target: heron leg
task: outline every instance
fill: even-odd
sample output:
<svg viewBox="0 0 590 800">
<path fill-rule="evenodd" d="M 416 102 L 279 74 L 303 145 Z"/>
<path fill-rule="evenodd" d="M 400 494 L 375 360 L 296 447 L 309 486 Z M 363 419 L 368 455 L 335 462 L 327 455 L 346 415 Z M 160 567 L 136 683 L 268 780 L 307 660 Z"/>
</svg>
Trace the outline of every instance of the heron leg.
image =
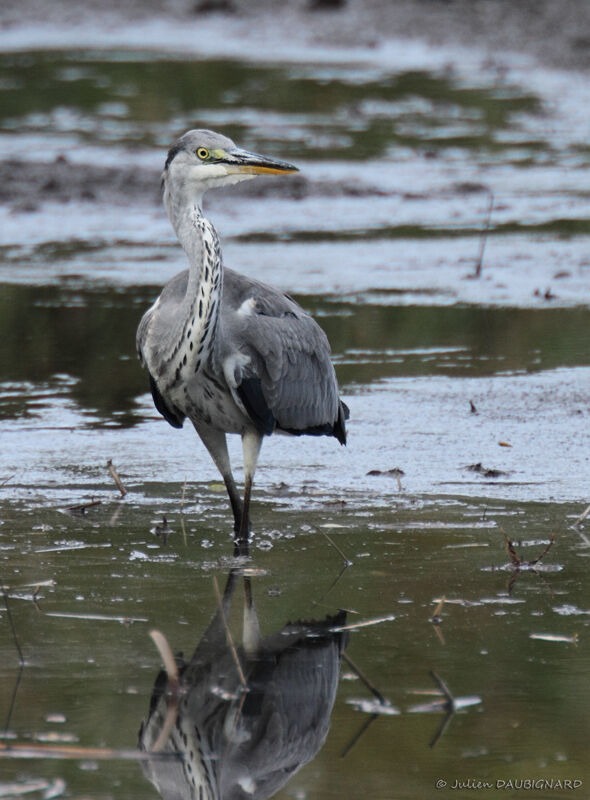
<svg viewBox="0 0 590 800">
<path fill-rule="evenodd" d="M 238 536 L 238 542 L 247 542 L 249 533 L 249 510 L 252 486 L 262 442 L 262 435 L 255 430 L 245 431 L 242 437 L 244 480 L 245 481 L 243 507 L 241 521 Z"/>
<path fill-rule="evenodd" d="M 226 434 L 208 426 L 199 425 L 195 428 L 221 474 L 225 484 L 229 498 L 234 518 L 234 532 L 239 533 L 243 514 L 242 502 L 233 477 L 227 446 Z"/>
</svg>

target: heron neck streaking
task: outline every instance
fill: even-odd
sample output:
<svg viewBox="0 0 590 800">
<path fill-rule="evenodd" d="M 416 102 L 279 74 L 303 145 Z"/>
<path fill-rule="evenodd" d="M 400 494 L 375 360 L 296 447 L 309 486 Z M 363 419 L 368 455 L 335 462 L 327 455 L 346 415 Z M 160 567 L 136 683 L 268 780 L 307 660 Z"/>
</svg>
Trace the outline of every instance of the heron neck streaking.
<svg viewBox="0 0 590 800">
<path fill-rule="evenodd" d="M 213 339 L 219 313 L 223 268 L 218 236 L 212 224 L 204 216 L 202 210 L 202 197 L 207 190 L 248 180 L 262 173 L 280 173 L 297 171 L 293 165 L 238 148 L 229 138 L 204 130 L 192 130 L 181 137 L 169 151 L 163 175 L 164 201 L 171 223 L 188 258 L 190 267 L 186 294 L 177 318 L 170 355 L 180 354 L 179 364 L 171 363 L 170 387 L 179 382 L 184 373 L 188 376 L 196 373 L 201 368 Z"/>
</svg>

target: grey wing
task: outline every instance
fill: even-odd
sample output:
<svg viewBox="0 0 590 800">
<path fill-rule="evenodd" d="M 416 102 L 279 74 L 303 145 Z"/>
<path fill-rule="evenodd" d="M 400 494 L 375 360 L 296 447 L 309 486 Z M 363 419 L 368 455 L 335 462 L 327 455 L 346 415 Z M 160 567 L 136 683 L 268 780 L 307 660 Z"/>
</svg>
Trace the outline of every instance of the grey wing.
<svg viewBox="0 0 590 800">
<path fill-rule="evenodd" d="M 155 407 L 164 418 L 175 428 L 182 428 L 185 416 L 175 405 L 166 401 L 157 386 L 156 377 L 158 373 L 158 335 L 153 331 L 155 319 L 156 309 L 163 310 L 169 305 L 173 308 L 181 301 L 185 294 L 188 280 L 188 271 L 183 271 L 168 282 L 152 307 L 145 312 L 138 327 L 136 337 L 136 346 L 139 359 L 149 375 L 149 384 Z"/>
<path fill-rule="evenodd" d="M 339 400 L 337 381 L 330 356 L 330 347 L 324 331 L 301 307 L 287 295 L 273 288 L 226 269 L 224 279 L 222 313 L 224 324 L 224 344 L 228 349 L 225 362 L 226 376 L 249 415 L 262 433 L 268 434 L 277 429 L 294 434 L 334 435 L 343 445 L 346 441 L 345 420 L 349 409 Z"/>
<path fill-rule="evenodd" d="M 246 660 L 244 665 L 249 690 L 244 699 L 233 742 L 228 744 L 228 756 L 221 765 L 222 797 L 234 797 L 230 789 L 244 773 L 244 766 L 255 787 L 252 797 L 272 797 L 294 772 L 314 758 L 326 739 L 339 682 L 341 656 L 347 642 L 347 633 L 333 630 L 345 624 L 346 612 L 342 612 L 319 622 L 289 624 L 263 641 L 255 661 Z"/>
</svg>

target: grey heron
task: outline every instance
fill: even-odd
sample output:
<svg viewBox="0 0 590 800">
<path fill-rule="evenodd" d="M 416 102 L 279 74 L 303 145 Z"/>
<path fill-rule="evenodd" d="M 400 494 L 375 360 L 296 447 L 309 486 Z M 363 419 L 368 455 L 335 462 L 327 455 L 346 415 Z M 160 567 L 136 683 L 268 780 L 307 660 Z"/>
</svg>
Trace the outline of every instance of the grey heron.
<svg viewBox="0 0 590 800">
<path fill-rule="evenodd" d="M 239 148 L 231 139 L 208 130 L 190 130 L 178 139 L 168 152 L 163 174 L 164 200 L 168 216 L 188 259 L 189 268 L 169 281 L 152 307 L 144 315 L 137 331 L 137 349 L 142 363 L 147 370 L 155 407 L 173 427 L 180 428 L 188 417 L 222 475 L 230 499 L 238 541 L 248 540 L 251 490 L 262 440 L 276 431 L 294 435 L 329 435 L 345 445 L 348 410 L 340 399 L 327 336 L 319 326 L 287 293 L 224 267 L 217 231 L 202 212 L 202 197 L 207 190 L 244 181 L 261 174 L 296 173 L 296 166 Z M 240 434 L 243 448 L 244 492 L 242 501 L 232 474 L 226 439 L 226 434 Z"/>
</svg>

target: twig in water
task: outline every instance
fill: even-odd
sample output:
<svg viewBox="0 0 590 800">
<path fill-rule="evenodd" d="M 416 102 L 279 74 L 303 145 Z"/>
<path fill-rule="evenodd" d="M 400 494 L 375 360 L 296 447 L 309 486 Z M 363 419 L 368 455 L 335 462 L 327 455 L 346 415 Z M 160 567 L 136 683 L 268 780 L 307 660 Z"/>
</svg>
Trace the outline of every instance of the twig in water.
<svg viewBox="0 0 590 800">
<path fill-rule="evenodd" d="M 234 660 L 242 686 L 245 690 L 247 687 L 247 683 L 232 636 L 226 617 L 221 595 L 216 577 L 214 575 L 213 579 L 214 587 L 219 607 L 219 613 L 226 634 L 226 638 Z"/>
<path fill-rule="evenodd" d="M 168 739 L 176 721 L 178 714 L 178 708 L 180 693 L 180 684 L 177 664 L 171 649 L 165 637 L 160 631 L 152 630 L 150 635 L 160 654 L 167 675 L 170 695 L 168 703 L 166 716 L 158 737 L 152 748 L 152 752 L 158 752 L 163 749 Z"/>
<path fill-rule="evenodd" d="M 340 548 L 326 532 L 320 529 L 320 531 L 330 544 L 339 554 L 342 558 L 344 562 L 346 568 L 353 565 L 353 562 L 349 559 L 347 557 Z"/>
<path fill-rule="evenodd" d="M 542 560 L 547 553 L 553 545 L 555 538 L 555 534 L 551 533 L 549 541 L 542 553 L 535 559 L 527 563 L 532 567 Z"/>
<path fill-rule="evenodd" d="M 37 585 L 34 590 L 32 596 L 32 601 L 35 607 L 38 612 L 41 612 L 41 608 L 39 603 L 38 601 L 38 597 L 41 587 L 40 585 Z"/>
<path fill-rule="evenodd" d="M 335 633 L 343 631 L 355 630 L 357 629 L 371 626 L 385 622 L 395 620 L 395 616 L 393 614 L 361 621 L 345 625 L 333 626 L 328 630 Z"/>
<path fill-rule="evenodd" d="M 353 661 L 347 653 L 343 651 L 342 658 L 355 673 L 366 687 L 376 698 L 381 705 L 386 705 L 387 701 L 375 686 Z"/>
<path fill-rule="evenodd" d="M 332 582 L 328 588 L 319 599 L 313 601 L 313 605 L 318 606 L 322 604 L 338 583 L 350 565 L 349 563 L 345 561 L 339 572 Z"/>
<path fill-rule="evenodd" d="M 105 760 L 128 760 L 175 759 L 179 756 L 175 753 L 155 753 L 137 750 L 74 746 L 51 746 L 28 744 L 23 745 L 0 742 L 0 758 L 51 759 Z"/>
<path fill-rule="evenodd" d="M 450 690 L 446 684 L 443 680 L 434 670 L 430 670 L 430 674 L 433 679 L 438 686 L 440 691 L 446 699 L 447 703 L 450 707 L 454 709 L 455 705 L 455 701 L 453 696 Z"/>
<path fill-rule="evenodd" d="M 494 195 L 490 188 L 487 189 L 489 198 L 488 207 L 485 224 L 480 240 L 480 245 L 478 259 L 476 264 L 474 273 L 472 277 L 479 278 L 481 275 L 483 264 L 483 260 L 491 219 L 494 203 Z"/>
<path fill-rule="evenodd" d="M 17 634 L 10 608 L 6 587 L 2 583 L 2 590 L 6 612 L 14 642 L 18 655 L 20 666 L 24 666 L 24 658 Z"/>
<path fill-rule="evenodd" d="M 114 511 L 109 520 L 108 525 L 112 527 L 116 524 L 121 512 L 123 505 L 121 502 L 118 502 L 116 506 Z"/>
<path fill-rule="evenodd" d="M 14 477 L 14 473 L 13 475 L 9 475 L 9 476 L 3 479 L 0 479 L 0 487 L 4 486 L 7 483 Z"/>
<path fill-rule="evenodd" d="M 342 656 L 343 659 L 377 700 L 379 705 L 386 709 L 391 709 L 391 705 L 376 687 L 360 669 L 347 653 L 343 651 Z M 340 754 L 340 758 L 344 758 L 351 750 L 370 726 L 381 714 L 377 710 L 370 715 Z"/>
<path fill-rule="evenodd" d="M 340 580 L 347 569 L 353 564 L 339 547 L 326 532 L 320 529 L 320 531 L 327 540 L 330 545 L 337 551 L 343 560 L 343 565 L 339 572 L 323 595 L 316 601 L 314 601 L 314 605 L 320 605 L 335 587 Z"/>
<path fill-rule="evenodd" d="M 108 469 L 111 476 L 120 492 L 123 498 L 127 492 L 122 483 L 116 469 L 113 464 L 111 459 L 108 459 L 106 465 Z"/>
<path fill-rule="evenodd" d="M 64 510 L 74 515 L 84 516 L 87 509 L 101 504 L 103 502 L 100 500 L 92 500 L 85 503 L 68 507 Z"/>
<path fill-rule="evenodd" d="M 510 538 L 505 534 L 506 543 L 506 547 L 508 552 L 510 556 L 511 561 L 515 567 L 520 568 L 522 564 L 522 561 L 516 552 L 513 544 Z"/>
<path fill-rule="evenodd" d="M 369 727 L 379 716 L 379 714 L 375 713 L 371 714 L 351 740 L 340 754 L 340 758 L 345 758 Z"/>
<path fill-rule="evenodd" d="M 505 533 L 506 545 L 514 570 L 508 584 L 508 594 L 511 594 L 513 588 L 516 581 L 521 573 L 526 570 L 530 570 L 541 578 L 547 585 L 552 594 L 553 594 L 550 584 L 539 572 L 535 567 L 539 564 L 554 544 L 556 534 L 552 533 L 546 546 L 539 556 L 532 560 L 526 561 L 520 558 L 516 551 L 513 543 Z"/>
<path fill-rule="evenodd" d="M 590 514 L 590 505 L 588 505 L 588 506 L 580 516 L 576 518 L 572 524 L 572 527 L 576 526 L 583 522 Z"/>
<path fill-rule="evenodd" d="M 18 689 L 22 676 L 25 664 L 24 658 L 17 634 L 16 629 L 9 605 L 7 592 L 3 584 L 2 589 L 7 616 L 13 639 L 18 655 L 19 663 L 19 667 L 17 676 L 13 690 L 5 724 L 5 734 L 7 734 L 9 729 L 11 719 L 15 704 Z"/>
<path fill-rule="evenodd" d="M 172 532 L 168 524 L 165 514 L 162 518 L 162 524 L 158 523 L 149 531 L 156 535 L 161 537 L 163 542 L 164 547 L 166 545 L 168 536 Z"/>
<path fill-rule="evenodd" d="M 174 656 L 167 640 L 161 632 L 153 629 L 149 634 L 157 648 L 160 654 L 167 675 L 168 681 L 172 688 L 178 686 L 179 678 L 178 668 Z"/>
<path fill-rule="evenodd" d="M 185 525 L 184 520 L 184 507 L 186 491 L 187 481 L 186 477 L 183 486 L 181 498 L 180 513 L 180 523 L 183 536 L 183 540 L 186 547 L 187 544 L 187 537 Z"/>
<path fill-rule="evenodd" d="M 445 715 L 438 729 L 429 744 L 429 748 L 433 748 L 437 743 L 443 734 L 456 710 L 455 700 L 446 684 L 434 670 L 430 670 L 430 675 L 438 686 L 445 699 Z"/>
<path fill-rule="evenodd" d="M 428 619 L 433 625 L 436 634 L 440 642 L 444 646 L 446 643 L 441 627 L 442 619 L 441 613 L 447 598 L 443 595 L 438 601 L 437 605 L 432 616 Z"/>
<path fill-rule="evenodd" d="M 442 610 L 446 601 L 446 596 L 444 595 L 436 601 L 437 605 L 434 611 L 432 616 L 429 621 L 439 624 L 440 622 Z"/>
</svg>

